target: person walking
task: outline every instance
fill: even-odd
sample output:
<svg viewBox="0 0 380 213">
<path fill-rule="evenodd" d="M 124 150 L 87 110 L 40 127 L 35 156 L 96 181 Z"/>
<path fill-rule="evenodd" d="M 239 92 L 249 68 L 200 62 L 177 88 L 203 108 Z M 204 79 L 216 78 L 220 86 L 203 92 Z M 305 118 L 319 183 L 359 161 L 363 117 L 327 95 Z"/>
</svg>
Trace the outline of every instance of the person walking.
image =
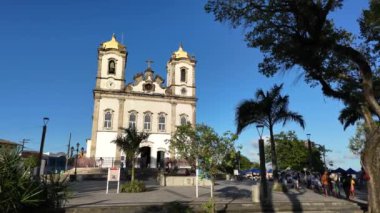
<svg viewBox="0 0 380 213">
<path fill-rule="evenodd" d="M 338 182 L 338 177 L 336 173 L 332 173 L 330 174 L 331 186 L 332 184 L 331 189 L 332 193 L 335 197 L 339 197 Z"/>
<path fill-rule="evenodd" d="M 297 190 L 299 190 L 300 187 L 299 186 L 300 176 L 298 172 L 295 172 L 293 175 L 294 184 L 294 188 Z"/>
<path fill-rule="evenodd" d="M 325 171 L 321 178 L 321 181 L 323 188 L 324 195 L 327 197 L 328 195 L 329 181 L 328 182 L 329 176 L 328 178 L 328 173 L 329 172 Z"/>
<path fill-rule="evenodd" d="M 355 196 L 355 182 L 354 178 L 351 178 L 350 185 L 350 197 L 352 200 Z"/>
<path fill-rule="evenodd" d="M 342 177 L 343 184 L 341 185 L 343 185 L 343 189 L 345 193 L 346 197 L 346 199 L 349 199 L 350 195 L 350 190 L 351 180 L 351 176 L 349 175 L 343 174 Z"/>
</svg>

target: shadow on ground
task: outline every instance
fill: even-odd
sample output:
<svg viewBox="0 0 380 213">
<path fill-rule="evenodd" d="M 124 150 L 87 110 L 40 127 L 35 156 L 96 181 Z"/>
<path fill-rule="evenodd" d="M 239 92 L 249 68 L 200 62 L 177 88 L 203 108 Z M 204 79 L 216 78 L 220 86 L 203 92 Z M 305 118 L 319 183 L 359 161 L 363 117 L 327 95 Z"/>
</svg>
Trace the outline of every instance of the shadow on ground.
<svg viewBox="0 0 380 213">
<path fill-rule="evenodd" d="M 191 208 L 187 203 L 175 201 L 173 202 L 166 203 L 162 205 L 160 205 L 148 206 L 136 212 L 141 213 L 152 213 L 165 212 L 169 213 L 173 212 L 178 213 L 190 213 L 194 212 L 193 208 Z"/>
</svg>

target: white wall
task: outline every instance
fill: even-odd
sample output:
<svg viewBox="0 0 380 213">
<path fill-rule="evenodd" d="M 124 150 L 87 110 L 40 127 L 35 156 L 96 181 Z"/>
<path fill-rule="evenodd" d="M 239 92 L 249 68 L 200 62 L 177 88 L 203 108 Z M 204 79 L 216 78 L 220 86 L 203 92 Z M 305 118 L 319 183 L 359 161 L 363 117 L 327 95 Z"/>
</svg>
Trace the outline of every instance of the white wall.
<svg viewBox="0 0 380 213">
<path fill-rule="evenodd" d="M 98 132 L 97 134 L 96 151 L 95 156 L 96 158 L 103 157 L 103 158 L 108 157 L 115 157 L 116 151 L 116 144 L 110 142 L 114 140 L 115 140 L 117 136 L 117 132 Z"/>
</svg>

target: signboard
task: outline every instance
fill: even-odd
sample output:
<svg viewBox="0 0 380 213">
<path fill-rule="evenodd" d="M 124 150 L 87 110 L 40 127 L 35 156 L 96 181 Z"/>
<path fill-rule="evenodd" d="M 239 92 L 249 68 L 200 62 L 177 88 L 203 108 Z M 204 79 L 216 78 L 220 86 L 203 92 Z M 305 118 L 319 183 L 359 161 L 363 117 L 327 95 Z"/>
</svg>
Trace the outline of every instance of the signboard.
<svg viewBox="0 0 380 213">
<path fill-rule="evenodd" d="M 239 172 L 236 168 L 234 171 L 234 175 L 238 176 L 239 174 Z"/>
<path fill-rule="evenodd" d="M 109 168 L 108 171 L 108 181 L 120 181 L 120 169 L 118 168 Z"/>
<path fill-rule="evenodd" d="M 110 182 L 117 182 L 117 193 L 119 193 L 120 177 L 120 168 L 108 168 L 107 183 L 106 195 L 107 193 L 108 195 L 109 183 Z"/>
</svg>

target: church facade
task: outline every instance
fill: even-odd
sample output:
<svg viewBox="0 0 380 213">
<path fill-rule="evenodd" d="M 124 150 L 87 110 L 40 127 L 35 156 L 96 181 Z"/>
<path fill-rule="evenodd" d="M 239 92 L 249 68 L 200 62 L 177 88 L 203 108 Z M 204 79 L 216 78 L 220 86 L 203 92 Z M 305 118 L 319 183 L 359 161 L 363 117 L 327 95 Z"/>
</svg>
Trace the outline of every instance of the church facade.
<svg viewBox="0 0 380 213">
<path fill-rule="evenodd" d="M 126 84 L 125 76 L 128 53 L 126 47 L 119 43 L 113 35 L 111 40 L 100 44 L 98 51 L 98 67 L 94 92 L 94 106 L 91 139 L 87 141 L 87 157 L 92 157 L 97 160 L 111 158 L 117 163 L 124 159 L 124 154 L 113 142 L 117 136 L 123 133 L 124 128 L 134 127 L 139 132 L 145 131 L 149 133 L 149 138 L 140 145 L 140 165 L 144 167 L 157 168 L 164 166 L 164 158 L 172 157 L 169 148 L 171 135 L 175 132 L 177 126 L 188 123 L 196 124 L 196 101 L 195 68 L 196 62 L 195 58 L 184 51 L 181 44 L 178 50 L 172 53 L 166 65 L 167 79 L 166 85 L 162 76 L 154 74 L 149 62 L 145 72 L 135 74 L 132 82 Z M 105 162 L 104 167 L 112 166 Z"/>
</svg>

